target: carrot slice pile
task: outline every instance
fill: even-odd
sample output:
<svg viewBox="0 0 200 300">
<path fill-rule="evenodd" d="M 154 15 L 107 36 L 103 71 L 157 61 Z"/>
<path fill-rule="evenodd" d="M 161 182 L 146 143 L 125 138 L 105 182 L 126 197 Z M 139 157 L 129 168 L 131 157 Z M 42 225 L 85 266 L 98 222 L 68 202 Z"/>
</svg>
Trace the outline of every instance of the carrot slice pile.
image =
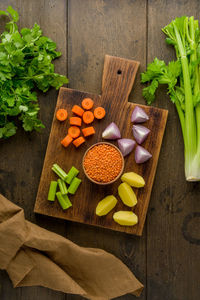
<svg viewBox="0 0 200 300">
<path fill-rule="evenodd" d="M 76 105 L 74 105 L 72 109 L 72 112 L 81 117 L 82 117 L 82 116 L 84 112 L 84 111 L 80 106 Z"/>
<path fill-rule="evenodd" d="M 82 106 L 85 110 L 89 110 L 93 107 L 94 103 L 94 101 L 90 98 L 84 98 L 82 102 Z"/>
<path fill-rule="evenodd" d="M 82 107 L 78 105 L 74 105 L 72 108 L 72 112 L 76 115 L 69 118 L 70 128 L 69 126 L 68 133 L 61 142 L 61 143 L 64 147 L 68 147 L 72 142 L 74 144 L 76 148 L 77 148 L 85 142 L 85 138 L 83 137 L 88 137 L 95 134 L 95 130 L 93 126 L 83 128 L 82 131 L 83 136 L 80 136 L 81 130 L 80 128 L 82 124 L 82 120 L 85 124 L 91 124 L 94 120 L 94 118 L 99 119 L 99 120 L 104 118 L 106 114 L 105 109 L 102 107 L 98 107 L 94 109 L 94 112 L 91 111 L 94 105 L 94 101 L 90 98 L 84 98 L 81 103 Z M 68 113 L 66 109 L 60 108 L 62 109 L 58 109 L 56 113 L 56 117 L 59 121 L 63 121 L 67 119 L 68 115 Z"/>
<path fill-rule="evenodd" d="M 77 138 L 80 134 L 80 130 L 79 127 L 75 126 L 71 126 L 68 130 L 68 134 L 73 138 Z"/>
<path fill-rule="evenodd" d="M 57 120 L 61 121 L 65 121 L 67 118 L 68 114 L 66 109 L 58 109 L 56 113 L 56 116 Z"/>
<path fill-rule="evenodd" d="M 96 109 L 95 107 L 94 113 L 94 117 L 97 119 L 103 119 L 104 118 L 106 113 L 104 108 L 102 107 L 97 107 Z"/>
<path fill-rule="evenodd" d="M 81 135 L 80 137 L 79 137 L 73 141 L 73 143 L 75 146 L 77 148 L 86 141 L 85 140 Z"/>
<path fill-rule="evenodd" d="M 68 134 L 61 142 L 61 143 L 64 147 L 68 147 L 71 142 L 73 141 L 72 137 Z"/>
<path fill-rule="evenodd" d="M 83 117 L 82 115 L 83 121 L 85 124 L 89 124 L 93 122 L 94 120 L 94 114 L 90 111 L 86 111 L 85 113 L 84 111 Z"/>
<path fill-rule="evenodd" d="M 92 127 L 87 127 L 83 129 L 82 130 L 84 137 L 90 136 L 94 134 L 95 134 L 95 130 L 94 127 L 90 126 Z"/>
<path fill-rule="evenodd" d="M 70 120 L 70 125 L 79 126 L 81 126 L 82 122 L 81 118 L 77 117 L 71 117 Z"/>
</svg>

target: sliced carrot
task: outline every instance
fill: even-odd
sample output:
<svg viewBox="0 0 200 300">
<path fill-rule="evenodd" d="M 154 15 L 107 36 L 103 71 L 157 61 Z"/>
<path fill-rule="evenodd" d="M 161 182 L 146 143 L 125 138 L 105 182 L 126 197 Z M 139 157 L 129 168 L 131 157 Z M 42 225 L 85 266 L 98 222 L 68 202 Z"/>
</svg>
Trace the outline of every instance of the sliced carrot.
<svg viewBox="0 0 200 300">
<path fill-rule="evenodd" d="M 95 107 L 94 114 L 95 118 L 98 119 L 103 119 L 104 118 L 106 113 L 104 108 L 102 107 L 97 107 L 96 109 Z"/>
<path fill-rule="evenodd" d="M 80 134 L 80 130 L 79 127 L 75 126 L 71 126 L 68 130 L 68 134 L 73 138 L 77 138 Z"/>
<path fill-rule="evenodd" d="M 94 134 L 95 134 L 95 130 L 94 127 L 90 126 L 92 127 L 87 127 L 83 129 L 82 130 L 84 137 L 90 136 Z"/>
<path fill-rule="evenodd" d="M 58 109 L 56 113 L 56 118 L 60 121 L 65 121 L 67 118 L 68 114 L 66 109 Z"/>
<path fill-rule="evenodd" d="M 84 111 L 80 106 L 76 105 L 74 105 L 72 109 L 72 112 L 81 117 L 82 117 L 82 116 L 84 112 Z"/>
<path fill-rule="evenodd" d="M 64 147 L 68 147 L 71 142 L 73 141 L 72 137 L 68 134 L 61 142 L 61 143 Z"/>
<path fill-rule="evenodd" d="M 83 117 L 82 115 L 83 121 L 85 124 L 89 124 L 93 122 L 94 118 L 94 114 L 90 111 L 86 111 L 85 113 L 84 111 Z"/>
<path fill-rule="evenodd" d="M 85 110 L 89 110 L 93 107 L 94 101 L 90 98 L 84 98 L 82 102 L 82 106 Z"/>
<path fill-rule="evenodd" d="M 73 143 L 75 146 L 77 148 L 86 141 L 85 140 L 81 135 L 80 137 L 79 137 L 73 141 Z"/>
<path fill-rule="evenodd" d="M 70 125 L 79 126 L 81 126 L 82 122 L 81 118 L 77 117 L 71 117 L 70 120 Z"/>
</svg>

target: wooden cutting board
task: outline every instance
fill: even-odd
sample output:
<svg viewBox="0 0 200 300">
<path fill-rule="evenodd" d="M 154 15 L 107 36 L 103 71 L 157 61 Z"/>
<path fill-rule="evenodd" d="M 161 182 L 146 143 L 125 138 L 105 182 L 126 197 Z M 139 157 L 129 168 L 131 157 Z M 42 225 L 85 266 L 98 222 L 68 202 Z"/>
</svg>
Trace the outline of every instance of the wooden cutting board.
<svg viewBox="0 0 200 300">
<path fill-rule="evenodd" d="M 136 104 L 128 102 L 128 97 L 131 91 L 139 65 L 139 62 L 106 55 L 105 57 L 102 84 L 102 94 L 101 96 L 66 88 L 61 88 L 59 92 L 57 103 L 55 111 L 60 108 L 66 108 L 69 113 L 68 119 L 63 123 L 58 122 L 54 116 L 50 135 L 40 181 L 34 212 L 46 215 L 73 221 L 138 235 L 142 235 L 156 169 L 168 113 L 168 111 L 154 107 L 140 105 L 146 112 L 150 118 L 148 122 L 144 123 L 151 131 L 147 139 L 142 146 L 152 154 L 152 158 L 147 162 L 143 164 L 137 165 L 134 160 L 134 151 L 125 159 L 125 172 L 133 171 L 143 176 L 146 183 L 145 187 L 141 189 L 134 189 L 138 199 L 138 203 L 133 210 L 138 216 L 139 222 L 136 226 L 130 227 L 121 226 L 114 222 L 112 218 L 113 213 L 119 210 L 131 210 L 124 205 L 117 195 L 117 188 L 120 183 L 120 179 L 114 184 L 106 186 L 99 186 L 92 183 L 85 177 L 82 167 L 82 159 L 84 154 L 88 147 L 97 142 L 102 141 L 101 135 L 103 130 L 112 122 L 115 122 L 119 127 L 123 138 L 133 138 L 132 131 L 132 125 L 130 121 L 131 114 Z M 99 121 L 95 120 L 93 124 L 97 133 L 94 136 L 87 139 L 85 144 L 77 149 L 72 145 L 65 149 L 61 146 L 60 142 L 67 133 L 69 126 L 69 118 L 71 115 L 71 109 L 74 104 L 81 105 L 81 100 L 86 97 L 93 98 L 95 107 L 100 105 L 104 107 L 107 113 L 105 119 Z M 79 176 L 83 181 L 75 195 L 70 197 L 73 207 L 65 211 L 62 210 L 56 200 L 54 203 L 47 201 L 48 192 L 50 181 L 58 179 L 51 169 L 54 163 L 58 164 L 67 172 L 73 166 L 80 170 Z M 115 208 L 107 216 L 99 217 L 95 215 L 95 209 L 98 202 L 108 194 L 115 194 L 119 200 Z M 112 143 L 117 145 L 117 141 Z"/>
</svg>

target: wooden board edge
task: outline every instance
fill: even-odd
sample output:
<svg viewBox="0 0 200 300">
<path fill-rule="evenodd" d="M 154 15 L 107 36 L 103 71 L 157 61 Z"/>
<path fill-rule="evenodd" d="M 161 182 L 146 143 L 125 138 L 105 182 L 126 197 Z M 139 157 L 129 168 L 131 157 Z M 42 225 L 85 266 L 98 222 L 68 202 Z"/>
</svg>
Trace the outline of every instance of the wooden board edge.
<svg viewBox="0 0 200 300">
<path fill-rule="evenodd" d="M 73 222 L 85 225 L 93 227 L 101 228 L 105 230 L 108 230 L 116 232 L 120 232 L 124 234 L 137 236 L 141 236 L 141 234 L 139 234 L 136 232 L 130 232 L 124 231 L 123 227 L 119 231 L 119 227 L 118 229 L 106 227 L 98 224 L 92 224 L 80 221 L 81 220 L 72 220 L 62 216 L 51 215 L 44 212 L 42 212 L 39 210 L 34 210 L 34 213 L 43 215 L 47 216 L 51 218 L 61 219 L 73 223 Z"/>
<path fill-rule="evenodd" d="M 59 92 L 59 93 L 65 90 L 68 91 L 72 92 L 76 92 L 86 94 L 88 94 L 95 97 L 98 97 L 96 96 L 101 97 L 101 95 L 96 94 L 81 90 L 78 90 L 66 87 L 60 87 Z"/>
<path fill-rule="evenodd" d="M 143 215 L 145 216 L 141 223 L 138 227 L 136 232 L 135 235 L 140 236 L 142 236 L 143 231 L 148 209 L 150 200 L 151 199 L 151 195 L 154 183 L 154 181 L 156 173 L 158 163 L 161 149 L 162 143 L 164 136 L 166 126 L 167 122 L 168 114 L 168 110 L 163 109 L 159 109 L 163 111 L 162 112 L 163 116 L 162 115 L 163 121 L 163 132 L 162 137 L 160 141 L 158 154 L 158 158 L 155 166 L 155 170 L 152 179 L 152 186 L 150 191 L 148 200 L 146 201 L 144 206 L 143 209 Z"/>
<path fill-rule="evenodd" d="M 42 169 L 40 177 L 40 179 L 37 192 L 36 198 L 34 206 L 34 210 L 32 211 L 37 212 L 38 196 L 40 188 L 41 183 L 41 179 L 43 175 L 45 165 L 46 157 L 48 150 L 48 149 L 50 146 L 50 142 L 52 133 L 53 123 L 55 116 L 56 110 L 54 110 L 54 114 L 53 115 L 51 127 L 49 136 L 47 145 L 45 155 Z M 59 90 L 58 96 L 57 99 L 55 108 L 56 108 L 58 101 L 58 100 L 63 89 L 67 89 L 65 87 L 61 87 Z"/>
<path fill-rule="evenodd" d="M 138 61 L 134 60 L 121 57 L 111 55 L 107 54 L 106 53 L 105 58 L 115 58 L 113 59 L 117 58 L 115 59 L 121 59 L 121 60 L 129 62 L 134 63 L 139 67 L 140 65 L 140 61 Z"/>
<path fill-rule="evenodd" d="M 153 107 L 155 109 L 159 111 L 165 112 L 166 114 L 165 118 L 166 117 L 167 119 L 168 114 L 168 110 L 154 106 L 144 105 L 146 104 L 141 104 L 133 102 L 128 101 L 129 104 L 138 105 L 142 107 L 143 108 L 149 108 Z M 58 98 L 60 93 L 63 89 L 64 90 L 72 92 L 75 91 L 81 93 L 89 94 L 94 96 L 97 97 L 95 96 L 101 97 L 101 95 L 88 92 L 82 90 L 78 90 L 70 88 L 65 87 L 61 87 L 59 90 Z M 136 60 L 135 62 L 137 62 Z"/>
</svg>

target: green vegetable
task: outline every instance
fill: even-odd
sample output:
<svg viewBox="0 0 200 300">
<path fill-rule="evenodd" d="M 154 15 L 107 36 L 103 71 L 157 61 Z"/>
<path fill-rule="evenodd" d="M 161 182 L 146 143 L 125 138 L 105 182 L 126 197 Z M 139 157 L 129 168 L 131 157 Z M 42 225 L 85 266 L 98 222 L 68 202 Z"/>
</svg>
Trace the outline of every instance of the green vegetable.
<svg viewBox="0 0 200 300">
<path fill-rule="evenodd" d="M 70 202 L 68 195 L 67 197 L 67 195 L 63 195 L 63 197 L 66 202 L 68 206 L 68 208 L 72 206 L 71 200 Z"/>
<path fill-rule="evenodd" d="M 167 66 L 164 61 L 155 58 L 153 62 L 148 65 L 147 71 L 141 74 L 141 80 L 143 83 L 150 82 L 150 86 L 143 88 L 143 95 L 149 105 L 155 100 L 155 93 L 159 84 L 166 84 L 171 101 L 175 104 L 179 117 L 181 125 L 185 149 L 185 170 L 186 180 L 191 181 L 200 181 L 200 33 L 198 20 L 194 20 L 193 16 L 189 18 L 184 16 L 174 20 L 168 25 L 163 28 L 163 32 L 167 35 L 166 42 L 174 46 L 176 53 L 177 60 L 169 62 Z"/>
<path fill-rule="evenodd" d="M 62 169 L 58 166 L 60 165 L 54 164 L 52 168 L 52 169 L 63 181 L 67 181 L 66 180 L 68 176 L 63 169 Z"/>
<path fill-rule="evenodd" d="M 68 189 L 68 192 L 71 194 L 75 194 L 75 193 L 77 190 L 81 182 L 81 179 L 80 179 L 76 177 L 72 180 L 72 181 Z"/>
<path fill-rule="evenodd" d="M 69 184 L 72 182 L 73 178 L 77 176 L 79 172 L 73 165 L 67 175 L 67 180 L 65 181 Z"/>
<path fill-rule="evenodd" d="M 43 36 L 39 25 L 35 24 L 31 29 L 27 28 L 23 28 L 19 31 L 16 23 L 19 18 L 18 13 L 9 5 L 6 11 L 0 11 L 0 15 L 4 15 L 8 16 L 10 20 L 6 25 L 6 29 L 0 36 L 0 138 L 8 138 L 12 136 L 16 133 L 17 128 L 15 123 L 16 117 L 20 120 L 25 131 L 39 130 L 45 126 L 42 123 L 38 118 L 39 107 L 35 89 L 37 88 L 45 93 L 51 86 L 59 89 L 63 84 L 68 82 L 67 78 L 54 72 L 54 66 L 52 63 L 53 60 L 61 55 L 61 53 L 56 51 L 56 45 L 50 38 Z"/>
<path fill-rule="evenodd" d="M 48 200 L 51 201 L 55 201 L 55 198 L 57 186 L 57 182 L 55 181 L 51 181 L 48 194 Z"/>
<path fill-rule="evenodd" d="M 61 179 L 59 179 L 57 180 L 60 190 L 60 191 L 62 195 L 66 195 L 68 192 L 65 182 Z"/>
<path fill-rule="evenodd" d="M 62 209 L 65 210 L 70 207 L 68 201 L 62 196 L 61 192 L 57 192 L 56 195 L 60 205 L 61 205 Z M 66 194 L 65 197 L 67 196 Z"/>
</svg>

